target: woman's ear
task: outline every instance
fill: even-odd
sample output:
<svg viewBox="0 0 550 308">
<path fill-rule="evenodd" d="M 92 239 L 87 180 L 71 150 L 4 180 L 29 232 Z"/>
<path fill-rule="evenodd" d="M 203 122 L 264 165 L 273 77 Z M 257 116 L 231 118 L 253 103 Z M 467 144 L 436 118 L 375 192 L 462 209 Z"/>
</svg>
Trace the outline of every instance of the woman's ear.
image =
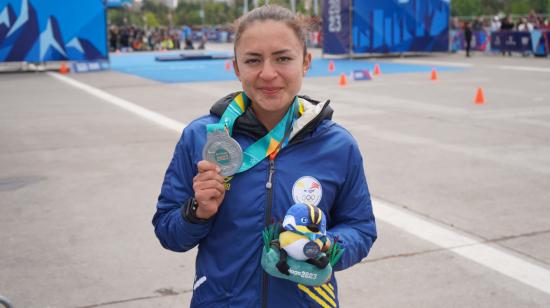
<svg viewBox="0 0 550 308">
<path fill-rule="evenodd" d="M 240 80 L 240 73 L 238 67 L 236 58 L 233 58 L 233 62 L 232 62 L 233 64 L 234 72 L 238 79 Z"/>
<path fill-rule="evenodd" d="M 305 55 L 304 59 L 303 72 L 304 77 L 309 70 L 311 65 L 312 58 L 312 54 L 309 52 Z"/>
</svg>

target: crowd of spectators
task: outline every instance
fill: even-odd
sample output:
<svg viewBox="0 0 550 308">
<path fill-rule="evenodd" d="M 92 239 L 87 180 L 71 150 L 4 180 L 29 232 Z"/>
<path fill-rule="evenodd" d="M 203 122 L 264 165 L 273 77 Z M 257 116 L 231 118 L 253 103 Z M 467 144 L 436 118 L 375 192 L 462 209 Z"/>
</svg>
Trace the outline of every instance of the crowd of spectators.
<svg viewBox="0 0 550 308">
<path fill-rule="evenodd" d="M 550 24 L 547 16 L 536 14 L 533 10 L 526 16 L 522 16 L 514 18 L 510 15 L 489 17 L 481 16 L 475 18 L 461 19 L 454 17 L 451 22 L 451 30 L 464 30 L 466 23 L 470 26 L 472 31 L 489 31 L 491 32 L 503 30 L 508 31 L 521 31 L 544 30 L 550 30 Z"/>
<path fill-rule="evenodd" d="M 171 27 L 145 28 L 137 26 L 122 26 L 110 25 L 108 33 L 109 51 L 114 52 L 147 51 L 194 49 L 204 49 L 208 42 L 232 42 L 233 38 L 233 32 L 231 26 L 194 27 L 190 25 L 184 25 L 180 27 Z M 320 47 L 322 38 L 320 18 L 316 17 L 312 17 L 308 22 L 310 31 L 307 35 L 306 40 L 308 47 Z"/>
<path fill-rule="evenodd" d="M 142 28 L 135 26 L 121 26 L 111 25 L 108 32 L 109 50 L 113 52 L 120 51 L 120 52 L 139 51 L 166 50 L 191 49 L 204 49 L 207 41 L 230 42 L 232 33 L 222 28 L 213 27 L 209 28 L 196 28 L 186 25 L 180 28 L 171 27 L 165 28 Z"/>
</svg>

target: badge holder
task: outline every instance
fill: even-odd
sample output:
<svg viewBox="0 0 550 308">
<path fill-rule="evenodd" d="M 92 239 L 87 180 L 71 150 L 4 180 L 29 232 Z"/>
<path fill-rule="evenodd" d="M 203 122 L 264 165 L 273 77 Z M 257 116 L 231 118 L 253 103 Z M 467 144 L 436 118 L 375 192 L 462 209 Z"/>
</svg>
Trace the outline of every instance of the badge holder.
<svg viewBox="0 0 550 308">
<path fill-rule="evenodd" d="M 325 283 L 330 279 L 334 265 L 340 260 L 344 250 L 338 243 L 334 243 L 326 253 L 321 253 L 320 256 L 328 256 L 329 262 L 325 268 L 321 269 L 312 264 L 302 261 L 296 260 L 288 255 L 286 261 L 289 267 L 288 271 L 289 275 L 284 274 L 277 268 L 277 264 L 280 260 L 280 254 L 278 246 L 279 228 L 275 223 L 267 227 L 263 232 L 263 239 L 264 245 L 262 252 L 261 265 L 268 274 L 275 277 L 292 281 L 296 283 L 311 286 L 319 286 Z"/>
</svg>

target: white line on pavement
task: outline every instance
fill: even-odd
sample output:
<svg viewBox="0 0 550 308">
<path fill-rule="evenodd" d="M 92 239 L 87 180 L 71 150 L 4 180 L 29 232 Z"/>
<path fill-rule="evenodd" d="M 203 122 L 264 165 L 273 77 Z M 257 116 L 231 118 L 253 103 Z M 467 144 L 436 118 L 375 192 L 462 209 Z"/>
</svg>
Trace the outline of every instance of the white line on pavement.
<svg viewBox="0 0 550 308">
<path fill-rule="evenodd" d="M 96 88 L 57 73 L 48 72 L 47 74 L 61 81 L 95 96 L 107 102 L 117 106 L 166 128 L 173 130 L 179 133 L 182 132 L 186 125 L 182 123 L 169 118 L 165 116 L 118 97 Z"/>
<path fill-rule="evenodd" d="M 439 65 L 441 66 L 462 67 L 473 67 L 473 64 L 469 63 L 458 62 L 444 61 L 419 60 L 418 60 L 397 59 L 399 60 L 394 60 L 390 62 L 408 64 L 427 65 L 431 65 L 435 66 Z"/>
<path fill-rule="evenodd" d="M 497 249 L 479 240 L 462 234 L 447 226 L 443 226 L 405 210 L 401 209 L 397 206 L 388 202 L 373 198 L 373 206 L 376 218 L 394 226 L 424 240 L 453 252 L 475 262 L 544 292 L 550 295 L 550 271 L 540 266 L 531 263 L 501 249 Z M 83 90 L 99 98 L 179 133 L 183 130 L 186 125 L 105 92 L 67 77 L 54 73 L 48 73 L 53 77 L 79 89 Z"/>
<path fill-rule="evenodd" d="M 529 66 L 498 66 L 499 69 L 510 70 L 524 71 L 539 72 L 543 72 L 550 73 L 550 68 L 531 67 Z"/>
<path fill-rule="evenodd" d="M 372 198 L 373 206 L 376 218 L 412 234 L 426 241 L 447 249 L 461 256 L 498 272 L 544 292 L 550 295 L 550 270 L 534 264 L 512 254 L 493 247 L 469 236 L 463 235 L 449 228 L 427 220 L 427 219 L 398 208 L 398 206 L 378 199 Z"/>
</svg>

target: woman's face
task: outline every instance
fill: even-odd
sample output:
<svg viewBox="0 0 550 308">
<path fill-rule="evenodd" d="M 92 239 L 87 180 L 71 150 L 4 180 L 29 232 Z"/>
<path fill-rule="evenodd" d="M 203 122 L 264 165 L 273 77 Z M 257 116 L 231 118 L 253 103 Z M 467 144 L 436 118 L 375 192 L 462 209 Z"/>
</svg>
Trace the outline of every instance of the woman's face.
<svg viewBox="0 0 550 308">
<path fill-rule="evenodd" d="M 255 112 L 267 112 L 278 115 L 286 110 L 301 87 L 303 77 L 308 70 L 311 60 L 311 55 L 303 56 L 304 47 L 292 29 L 283 22 L 269 20 L 253 22 L 242 34 L 235 49 L 236 55 L 235 73 L 241 82 L 244 91 L 251 99 Z"/>
</svg>

